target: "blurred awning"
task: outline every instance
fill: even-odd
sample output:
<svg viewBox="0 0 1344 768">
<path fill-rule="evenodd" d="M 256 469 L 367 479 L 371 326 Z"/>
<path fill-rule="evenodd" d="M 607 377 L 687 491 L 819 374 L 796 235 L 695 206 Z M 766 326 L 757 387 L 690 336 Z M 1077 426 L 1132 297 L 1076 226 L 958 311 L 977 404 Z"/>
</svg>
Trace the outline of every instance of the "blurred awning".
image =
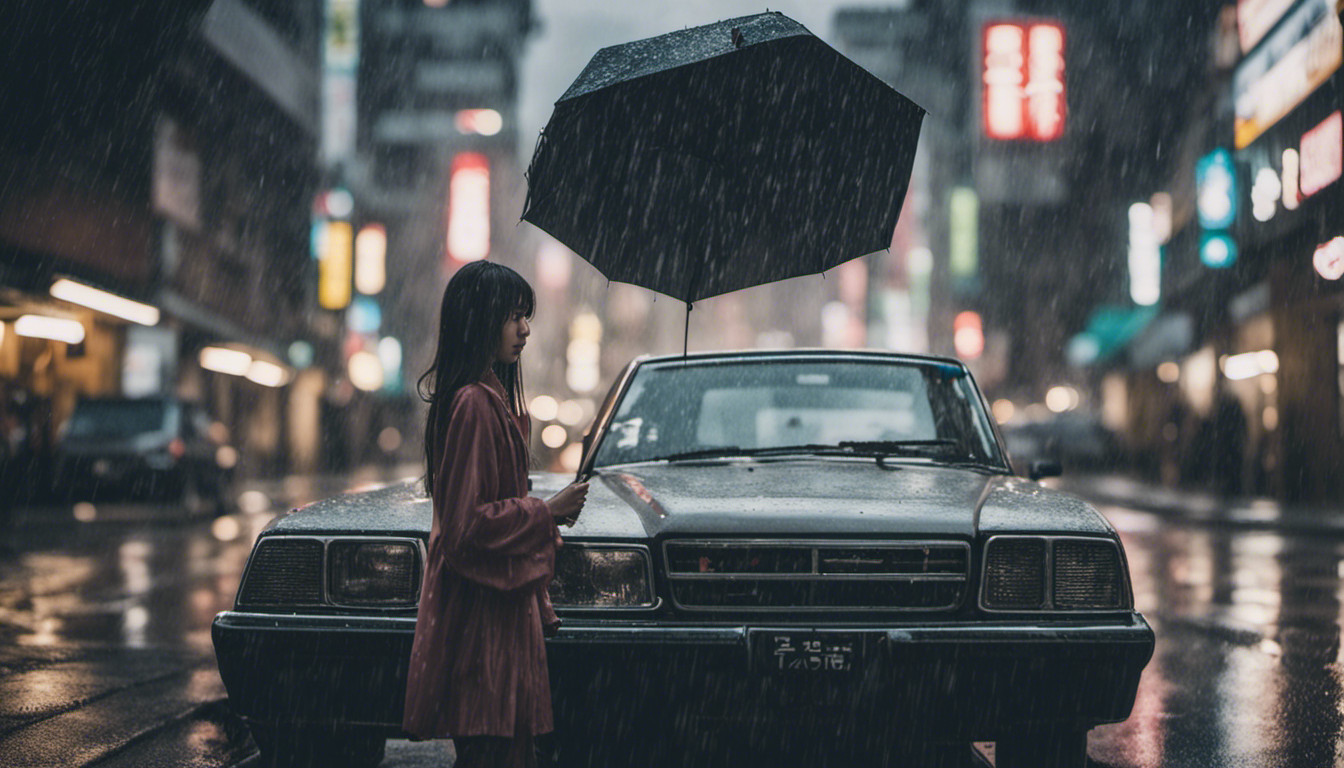
<svg viewBox="0 0 1344 768">
<path fill-rule="evenodd" d="M 248 331 L 236 323 L 168 288 L 163 288 L 157 294 L 156 303 L 167 315 L 177 318 L 186 325 L 215 337 L 218 341 L 238 343 L 264 351 L 281 360 L 286 359 L 287 355 L 281 339 L 267 337 Z"/>
<path fill-rule="evenodd" d="M 1113 358 L 1157 317 L 1159 310 L 1156 306 L 1140 307 L 1101 306 L 1093 312 L 1085 329 L 1071 338 L 1066 347 L 1066 356 L 1070 364 L 1077 367 L 1101 364 Z"/>
<path fill-rule="evenodd" d="M 1190 314 L 1183 312 L 1168 312 L 1150 322 L 1142 331 L 1135 336 L 1129 345 L 1128 354 L 1130 364 L 1137 368 L 1155 367 L 1162 362 L 1175 359 L 1188 353 L 1193 345 L 1195 334 L 1194 320 Z"/>
</svg>

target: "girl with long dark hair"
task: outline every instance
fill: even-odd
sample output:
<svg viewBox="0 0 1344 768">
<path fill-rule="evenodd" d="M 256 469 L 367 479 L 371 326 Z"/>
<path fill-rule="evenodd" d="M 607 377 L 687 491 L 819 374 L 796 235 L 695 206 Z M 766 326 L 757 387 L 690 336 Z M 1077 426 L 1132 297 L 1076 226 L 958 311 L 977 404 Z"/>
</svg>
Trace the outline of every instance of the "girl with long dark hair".
<svg viewBox="0 0 1344 768">
<path fill-rule="evenodd" d="M 528 422 L 518 361 L 528 336 L 536 295 L 517 272 L 496 263 L 481 261 L 462 266 L 448 283 L 442 301 L 435 361 L 418 382 L 421 396 L 430 404 L 425 432 L 426 488 L 432 499 L 433 519 L 409 670 L 403 727 L 415 738 L 454 738 L 458 768 L 529 768 L 536 764 L 534 737 L 553 729 L 544 635 L 559 627 L 547 595 L 560 538 L 557 523 L 573 521 L 586 499 L 587 483 L 572 484 L 547 500 L 527 496 Z"/>
</svg>

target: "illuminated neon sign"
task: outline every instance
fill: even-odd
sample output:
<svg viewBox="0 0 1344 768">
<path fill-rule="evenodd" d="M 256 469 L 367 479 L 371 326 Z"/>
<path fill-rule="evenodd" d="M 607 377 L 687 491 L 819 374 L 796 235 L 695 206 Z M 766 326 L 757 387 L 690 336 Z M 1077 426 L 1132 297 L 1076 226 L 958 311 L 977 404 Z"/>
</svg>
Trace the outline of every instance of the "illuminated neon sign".
<svg viewBox="0 0 1344 768">
<path fill-rule="evenodd" d="M 1315 127 L 1302 135 L 1299 165 L 1299 186 L 1302 197 L 1310 197 L 1340 178 L 1344 171 L 1344 119 L 1338 109 Z"/>
<path fill-rule="evenodd" d="M 982 65 L 983 100 L 982 107 L 984 132 L 990 138 L 1000 140 L 1030 140 L 1046 142 L 1059 139 L 1063 134 L 1066 119 L 1064 27 L 1056 22 L 1024 22 L 996 22 L 985 25 L 982 31 L 983 50 Z"/>
<path fill-rule="evenodd" d="M 450 178 L 446 230 L 446 253 L 453 262 L 462 263 L 484 259 L 488 256 L 490 247 L 490 176 L 488 160 L 482 153 L 464 152 L 454 157 Z M 449 264 L 449 273 L 456 269 Z"/>
</svg>

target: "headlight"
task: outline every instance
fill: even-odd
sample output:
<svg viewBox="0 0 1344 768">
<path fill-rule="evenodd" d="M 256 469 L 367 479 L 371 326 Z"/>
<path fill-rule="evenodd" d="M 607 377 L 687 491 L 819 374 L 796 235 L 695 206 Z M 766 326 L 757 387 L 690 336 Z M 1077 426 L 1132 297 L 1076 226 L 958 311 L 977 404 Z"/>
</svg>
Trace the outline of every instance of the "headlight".
<svg viewBox="0 0 1344 768">
<path fill-rule="evenodd" d="M 1075 537 L 995 536 L 986 544 L 981 606 L 990 611 L 1019 611 L 1024 612 L 1117 610 L 1128 607 L 1126 580 L 1118 544 L 1108 539 Z"/>
<path fill-rule="evenodd" d="M 983 591 L 985 607 L 994 610 L 1039 610 L 1045 607 L 1045 561 L 1046 543 L 1044 539 L 1020 537 L 996 537 L 987 544 L 985 560 L 985 580 Z"/>
<path fill-rule="evenodd" d="M 1053 604 L 1058 610 L 1093 610 L 1116 609 L 1123 607 L 1124 597 L 1121 563 L 1117 546 L 1108 540 L 1062 539 L 1053 542 Z"/>
<path fill-rule="evenodd" d="M 550 597 L 555 607 L 584 608 L 630 608 L 651 607 L 655 604 L 651 582 L 651 563 L 647 550 L 640 548 L 607 547 L 566 544 L 557 551 L 555 573 L 550 588 Z"/>
<path fill-rule="evenodd" d="M 383 607 L 412 607 L 417 603 L 421 569 L 418 547 L 411 541 L 384 542 L 380 541 L 334 540 L 328 543 L 328 599 L 333 605 Z"/>
</svg>

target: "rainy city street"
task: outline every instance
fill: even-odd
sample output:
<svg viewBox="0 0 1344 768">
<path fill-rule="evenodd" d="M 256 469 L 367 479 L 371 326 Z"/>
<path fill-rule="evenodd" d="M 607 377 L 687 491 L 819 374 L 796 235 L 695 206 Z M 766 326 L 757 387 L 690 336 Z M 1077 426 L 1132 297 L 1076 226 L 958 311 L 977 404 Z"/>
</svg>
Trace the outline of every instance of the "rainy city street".
<svg viewBox="0 0 1344 768">
<path fill-rule="evenodd" d="M 3 0 L 0 99 L 0 768 L 701 768 L 1344 768 L 1344 0 L 776 0 L 226 0 Z"/>
<path fill-rule="evenodd" d="M 143 519 L 99 521 L 27 520 L 5 560 L 0 585 L 0 635 L 5 645 L 0 667 L 0 751 L 7 766 L 255 766 L 255 750 L 244 727 L 229 711 L 209 646 L 209 623 L 215 612 L 231 604 L 251 540 L 274 513 L 254 491 L 252 510 L 217 519 L 148 524 Z M 1128 722 L 1092 730 L 1088 750 L 1091 766 L 1213 768 L 1236 765 L 1317 768 L 1344 760 L 1340 715 L 1344 702 L 1340 660 L 1341 584 L 1344 567 L 1344 514 L 1319 528 L 1292 523 L 1276 526 L 1274 504 L 1249 504 L 1230 518 L 1191 523 L 1179 501 L 1199 507 L 1207 498 L 1176 499 L 1113 477 L 1080 480 L 1123 537 L 1134 582 L 1136 605 L 1152 623 L 1159 639 Z M 392 739 L 383 766 L 442 766 L 452 752 L 446 743 L 417 744 Z M 301 500 L 314 486 L 291 483 L 290 493 Z"/>
</svg>

